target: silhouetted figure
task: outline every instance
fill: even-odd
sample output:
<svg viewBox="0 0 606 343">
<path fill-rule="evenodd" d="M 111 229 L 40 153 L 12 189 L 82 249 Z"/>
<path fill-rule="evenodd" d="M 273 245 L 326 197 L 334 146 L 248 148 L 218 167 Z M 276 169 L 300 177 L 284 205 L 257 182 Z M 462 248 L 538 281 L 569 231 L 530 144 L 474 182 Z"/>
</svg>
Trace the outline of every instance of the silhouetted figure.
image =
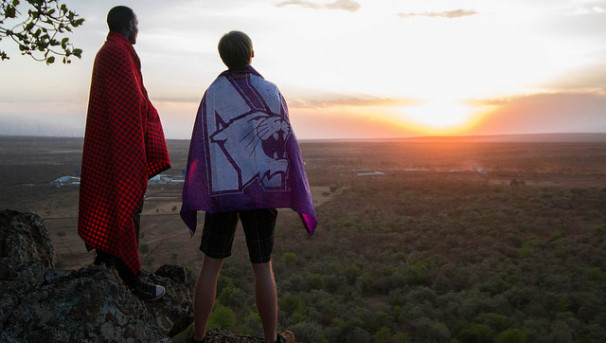
<svg viewBox="0 0 606 343">
<path fill-rule="evenodd" d="M 200 250 L 206 255 L 196 285 L 194 300 L 195 321 L 192 342 L 203 342 L 206 335 L 206 325 L 215 300 L 218 275 L 223 264 L 223 259 L 231 255 L 231 248 L 238 219 L 242 222 L 255 279 L 255 298 L 263 326 L 265 342 L 294 342 L 294 334 L 289 331 L 277 334 L 278 311 L 276 286 L 271 260 L 277 214 L 276 208 L 289 207 L 298 212 L 309 234 L 313 234 L 316 223 L 316 216 L 298 144 L 291 127 L 286 103 L 275 85 L 265 80 L 249 63 L 254 55 L 251 39 L 243 32 L 233 31 L 221 37 L 218 48 L 222 59 L 229 69 L 221 74 L 206 91 L 198 112 L 191 140 L 181 214 L 193 234 L 196 228 L 196 211 L 206 211 Z"/>
<path fill-rule="evenodd" d="M 161 123 L 156 110 L 149 99 L 142 80 L 140 60 L 133 47 L 138 35 L 137 18 L 131 8 L 119 6 L 108 11 L 107 22 L 110 30 L 105 43 L 96 56 L 93 71 L 86 125 L 82 162 L 78 231 L 88 250 L 95 249 L 97 253 L 96 264 L 114 265 L 127 286 L 142 300 L 155 300 L 165 295 L 165 289 L 161 286 L 144 283 L 138 277 L 141 268 L 138 251 L 139 218 L 149 178 L 170 167 L 169 157 Z"/>
</svg>

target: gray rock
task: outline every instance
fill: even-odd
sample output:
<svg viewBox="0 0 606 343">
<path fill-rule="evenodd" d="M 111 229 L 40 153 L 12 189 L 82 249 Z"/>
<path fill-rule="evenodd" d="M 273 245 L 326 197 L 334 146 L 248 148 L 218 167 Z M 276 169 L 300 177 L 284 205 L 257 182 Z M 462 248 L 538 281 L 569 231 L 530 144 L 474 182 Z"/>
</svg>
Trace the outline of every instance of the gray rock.
<svg viewBox="0 0 606 343">
<path fill-rule="evenodd" d="M 147 309 L 164 334 L 171 337 L 182 331 L 193 322 L 193 290 L 195 285 L 195 281 L 189 271 L 179 266 L 173 265 L 163 265 L 153 275 L 142 270 L 141 277 L 144 281 L 162 285 L 166 288 L 166 295 L 158 301 L 145 303 Z"/>
<path fill-rule="evenodd" d="M 160 342 L 165 336 L 142 303 L 124 287 L 113 269 L 97 266 L 90 266 L 76 271 L 62 271 L 49 269 L 35 289 L 23 294 L 18 305 L 14 308 L 4 327 L 4 331 L 7 335 L 29 342 L 39 341 L 54 342 L 93 342 L 124 341 L 131 336 L 138 341 Z"/>
<path fill-rule="evenodd" d="M 20 294 L 26 293 L 36 286 L 46 270 L 53 267 L 56 259 L 54 249 L 51 243 L 49 234 L 44 226 L 40 217 L 34 214 L 5 210 L 0 212 L 0 281 L 2 292 L 0 292 L 0 332 L 3 324 L 6 321 L 12 310 L 20 301 Z"/>
<path fill-rule="evenodd" d="M 193 279 L 188 271 L 178 266 L 163 266 L 154 274 L 142 272 L 142 279 L 164 285 L 167 289 L 167 296 L 156 302 L 142 302 L 127 289 L 113 268 L 92 265 L 76 271 L 70 271 L 54 269 L 55 253 L 48 234 L 40 217 L 34 214 L 4 210 L 0 212 L 0 314 L 0 342 L 128 342 L 170 342 L 169 336 L 182 330 L 193 321 L 192 299 Z"/>
<path fill-rule="evenodd" d="M 91 265 L 75 271 L 55 269 L 55 252 L 48 233 L 41 218 L 36 214 L 2 210 L 0 214 L 0 291 L 0 343 L 52 342 L 172 342 L 170 338 L 187 329 L 193 321 L 193 290 L 195 281 L 189 271 L 179 266 L 171 265 L 162 266 L 155 273 L 141 272 L 141 278 L 145 281 L 163 285 L 167 291 L 166 297 L 154 302 L 142 302 L 126 288 L 113 267 Z M 244 336 L 218 329 L 208 332 L 209 342 L 259 343 L 265 341 L 260 337 Z"/>
</svg>

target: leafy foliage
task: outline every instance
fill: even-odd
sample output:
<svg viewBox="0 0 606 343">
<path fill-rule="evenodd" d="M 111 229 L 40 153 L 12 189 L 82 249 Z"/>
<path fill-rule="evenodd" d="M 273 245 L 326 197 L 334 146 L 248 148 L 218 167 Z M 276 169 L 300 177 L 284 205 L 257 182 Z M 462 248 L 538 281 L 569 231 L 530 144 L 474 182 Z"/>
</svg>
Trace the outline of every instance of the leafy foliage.
<svg viewBox="0 0 606 343">
<path fill-rule="evenodd" d="M 606 340 L 606 332 L 601 325 L 605 319 L 606 303 L 603 299 L 606 283 L 603 261 L 606 257 L 606 237 L 600 229 L 606 221 L 606 188 L 584 187 L 583 192 L 562 187 L 534 187 L 514 188 L 509 185 L 494 185 L 463 176 L 395 174 L 362 182 L 355 178 L 341 178 L 346 191 L 319 207 L 320 227 L 312 240 L 300 242 L 296 233 L 299 218 L 289 212 L 281 213 L 281 224 L 288 227 L 276 232 L 275 269 L 279 291 L 280 327 L 292 329 L 301 342 L 520 342 L 600 342 Z M 226 260 L 227 274 L 233 282 L 231 287 L 243 290 L 243 294 L 251 294 L 248 266 L 244 247 L 243 260 Z M 242 297 L 240 308 L 232 301 L 237 323 L 242 323 L 250 311 L 254 311 L 254 299 Z"/>
<path fill-rule="evenodd" d="M 233 310 L 223 305 L 218 305 L 213 308 L 213 310 L 209 319 L 208 327 L 209 329 L 220 328 L 231 330 L 235 329 L 235 318 Z"/>
<path fill-rule="evenodd" d="M 17 44 L 22 55 L 28 55 L 37 61 L 44 61 L 48 64 L 54 63 L 57 56 L 62 58 L 63 63 L 71 63 L 71 56 L 81 58 L 82 50 L 73 46 L 68 37 L 63 36 L 74 28 L 83 24 L 84 19 L 78 17 L 78 15 L 59 0 L 1 0 L 0 9 L 0 41 L 10 38 L 13 42 Z M 2 61 L 11 59 L 5 51 L 0 50 L 0 57 Z"/>
</svg>

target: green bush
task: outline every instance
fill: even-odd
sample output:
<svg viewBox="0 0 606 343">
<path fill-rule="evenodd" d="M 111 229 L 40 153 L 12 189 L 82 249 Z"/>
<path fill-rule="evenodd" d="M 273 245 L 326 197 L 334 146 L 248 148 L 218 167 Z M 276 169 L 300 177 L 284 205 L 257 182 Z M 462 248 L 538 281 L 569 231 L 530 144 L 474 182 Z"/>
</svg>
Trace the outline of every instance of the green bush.
<svg viewBox="0 0 606 343">
<path fill-rule="evenodd" d="M 286 266 L 290 266 L 295 264 L 298 260 L 297 254 L 292 252 L 287 252 L 282 255 L 281 260 Z"/>
<path fill-rule="evenodd" d="M 233 310 L 225 306 L 219 304 L 214 307 L 210 317 L 208 325 L 207 324 L 208 329 L 221 328 L 229 330 L 233 330 L 235 327 L 235 321 L 236 323 L 235 316 Z"/>
<path fill-rule="evenodd" d="M 488 325 L 475 323 L 459 322 L 456 326 L 456 332 L 455 337 L 462 343 L 492 343 L 495 333 Z"/>
<path fill-rule="evenodd" d="M 246 292 L 234 286 L 228 286 L 221 289 L 219 295 L 217 299 L 220 304 L 233 308 L 238 308 L 245 304 L 249 296 Z"/>
<path fill-rule="evenodd" d="M 374 342 L 377 343 L 391 343 L 392 339 L 392 335 L 391 331 L 388 327 L 382 326 L 374 335 Z"/>
<path fill-rule="evenodd" d="M 324 336 L 324 332 L 322 328 L 315 323 L 305 322 L 300 322 L 291 327 L 291 329 L 295 334 L 296 339 L 298 342 L 321 343 L 330 343 Z"/>
<path fill-rule="evenodd" d="M 287 294 L 281 297 L 280 297 L 278 301 L 281 314 L 282 321 L 289 324 L 292 322 L 298 322 L 303 320 L 306 310 L 306 306 L 302 299 L 298 296 L 293 294 Z"/>
<path fill-rule="evenodd" d="M 246 335 L 263 335 L 263 331 L 262 324 L 260 317 L 257 311 L 249 311 L 237 327 L 237 332 Z"/>
<path fill-rule="evenodd" d="M 324 277 L 320 274 L 312 273 L 314 274 L 309 274 L 306 278 L 307 291 L 315 290 L 319 290 L 324 289 L 325 285 Z"/>
<path fill-rule="evenodd" d="M 528 334 L 527 332 L 511 328 L 513 329 L 508 329 L 498 334 L 495 338 L 494 343 L 524 343 L 528 342 Z"/>
</svg>

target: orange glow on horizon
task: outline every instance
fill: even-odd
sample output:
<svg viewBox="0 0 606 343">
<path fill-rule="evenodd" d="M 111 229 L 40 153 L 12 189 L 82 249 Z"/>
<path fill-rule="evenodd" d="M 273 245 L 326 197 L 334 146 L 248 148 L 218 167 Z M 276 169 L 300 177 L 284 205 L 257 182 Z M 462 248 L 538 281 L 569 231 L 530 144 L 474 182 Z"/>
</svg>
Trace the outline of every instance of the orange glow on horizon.
<svg viewBox="0 0 606 343">
<path fill-rule="evenodd" d="M 489 106 L 481 106 L 467 105 L 463 101 L 437 100 L 409 106 L 397 105 L 372 105 L 368 106 L 346 105 L 339 105 L 320 107 L 291 107 L 291 119 L 298 130 L 312 137 L 323 134 L 323 127 L 337 125 L 342 128 L 341 133 L 335 138 L 378 137 L 442 136 L 468 134 L 490 114 Z"/>
<path fill-rule="evenodd" d="M 472 112 L 470 108 L 457 102 L 448 100 L 432 100 L 423 103 L 417 106 L 407 107 L 402 109 L 404 119 L 419 126 L 437 130 L 452 129 L 464 126 L 468 123 L 472 116 Z"/>
<path fill-rule="evenodd" d="M 401 107 L 394 110 L 391 116 L 391 121 L 409 131 L 424 135 L 449 135 L 464 134 L 471 131 L 482 119 L 486 113 L 485 109 L 467 105 L 460 101 L 450 100 L 428 100 L 418 105 Z"/>
</svg>

